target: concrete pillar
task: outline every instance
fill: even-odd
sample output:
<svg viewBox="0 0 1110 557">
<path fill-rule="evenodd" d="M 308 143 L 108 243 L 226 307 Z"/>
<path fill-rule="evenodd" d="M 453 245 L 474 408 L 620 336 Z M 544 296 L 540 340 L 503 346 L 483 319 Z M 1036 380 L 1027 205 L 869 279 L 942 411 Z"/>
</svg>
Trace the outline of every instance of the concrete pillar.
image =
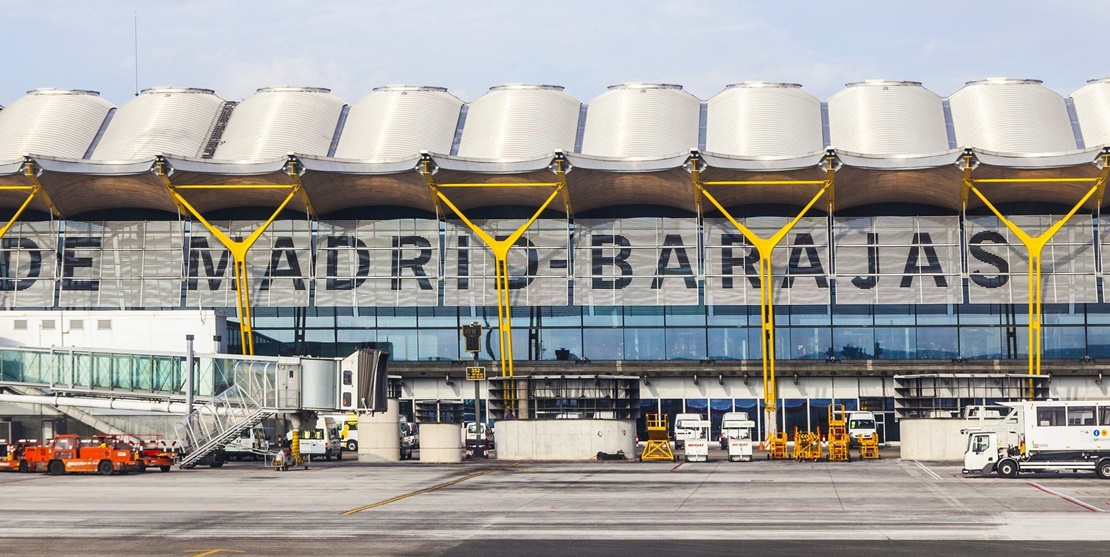
<svg viewBox="0 0 1110 557">
<path fill-rule="evenodd" d="M 459 424 L 434 423 L 421 423 L 420 428 L 420 458 L 421 462 L 446 463 L 457 463 L 462 461 L 462 431 Z"/>
<path fill-rule="evenodd" d="M 400 460 L 400 435 L 399 402 L 395 399 L 389 399 L 386 412 L 360 414 L 358 418 L 358 462 L 396 462 Z"/>
</svg>

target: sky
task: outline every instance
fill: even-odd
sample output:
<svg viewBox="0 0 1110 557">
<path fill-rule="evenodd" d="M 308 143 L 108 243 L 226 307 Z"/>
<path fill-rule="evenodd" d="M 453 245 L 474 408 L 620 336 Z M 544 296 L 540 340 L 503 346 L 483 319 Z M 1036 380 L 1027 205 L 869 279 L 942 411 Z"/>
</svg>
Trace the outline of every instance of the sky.
<svg viewBox="0 0 1110 557">
<path fill-rule="evenodd" d="M 166 85 L 212 89 L 225 100 L 242 100 L 261 87 L 284 85 L 324 87 L 351 104 L 386 83 L 440 86 L 470 102 L 493 86 L 518 82 L 564 86 L 567 92 L 586 103 L 612 85 L 632 81 L 675 83 L 704 100 L 731 84 L 746 81 L 792 82 L 824 101 L 849 83 L 870 79 L 915 80 L 945 98 L 969 81 L 991 77 L 1032 78 L 1067 96 L 1092 79 L 1110 76 L 1110 52 L 1104 39 L 1108 4 L 1094 0 L 1045 1 L 843 0 L 822 3 L 787 0 L 589 1 L 532 2 L 525 0 L 456 1 L 404 0 L 268 1 L 196 0 L 184 1 L 0 0 L 0 50 L 6 63 L 0 83 L 0 106 L 9 104 L 33 88 L 50 87 L 94 90 L 118 106 L 136 93 L 136 13 L 138 89 Z"/>
</svg>

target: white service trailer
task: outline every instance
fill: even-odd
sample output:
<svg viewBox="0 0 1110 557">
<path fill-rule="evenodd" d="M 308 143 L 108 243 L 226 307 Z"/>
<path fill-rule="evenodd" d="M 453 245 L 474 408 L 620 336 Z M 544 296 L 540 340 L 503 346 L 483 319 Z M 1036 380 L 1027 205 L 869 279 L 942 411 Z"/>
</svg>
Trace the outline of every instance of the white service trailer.
<svg viewBox="0 0 1110 557">
<path fill-rule="evenodd" d="M 1003 477 L 1014 477 L 1023 472 L 1066 472 L 1093 471 L 1101 478 L 1110 479 L 1110 401 L 1025 401 L 1002 404 L 1012 410 L 997 426 L 968 431 L 963 474 L 985 474 L 994 472 Z"/>
</svg>

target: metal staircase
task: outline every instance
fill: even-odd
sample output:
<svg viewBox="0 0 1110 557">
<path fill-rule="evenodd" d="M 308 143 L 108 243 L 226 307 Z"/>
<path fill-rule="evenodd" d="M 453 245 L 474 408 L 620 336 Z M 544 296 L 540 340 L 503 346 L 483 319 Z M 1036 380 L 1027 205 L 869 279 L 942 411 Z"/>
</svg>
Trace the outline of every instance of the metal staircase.
<svg viewBox="0 0 1110 557">
<path fill-rule="evenodd" d="M 267 418 L 276 414 L 275 410 L 263 407 L 238 385 L 234 385 L 219 395 L 210 403 L 199 407 L 183 420 L 175 425 L 175 431 L 186 452 L 179 463 L 182 468 L 192 468 L 203 459 L 213 454 L 238 437 L 244 431 L 257 425 Z"/>
</svg>

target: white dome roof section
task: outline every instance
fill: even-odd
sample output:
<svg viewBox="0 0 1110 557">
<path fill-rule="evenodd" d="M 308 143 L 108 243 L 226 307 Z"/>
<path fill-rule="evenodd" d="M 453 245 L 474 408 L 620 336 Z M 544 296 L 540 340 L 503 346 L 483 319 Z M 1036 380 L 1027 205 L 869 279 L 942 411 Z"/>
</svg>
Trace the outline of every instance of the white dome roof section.
<svg viewBox="0 0 1110 557">
<path fill-rule="evenodd" d="M 241 102 L 233 111 L 213 159 L 233 161 L 258 161 L 275 159 L 290 153 L 324 156 L 328 154 L 344 102 L 331 94 L 329 89 L 292 87 L 272 87 L 258 90 L 256 94 Z"/>
<path fill-rule="evenodd" d="M 92 155 L 92 160 L 107 161 L 130 161 L 147 159 L 159 154 L 168 154 L 195 157 L 200 157 L 223 102 L 212 90 L 185 88 L 158 87 L 145 90 L 139 95 L 118 109 Z"/>
<path fill-rule="evenodd" d="M 746 158 L 788 158 L 816 152 L 824 148 L 822 134 L 821 105 L 818 99 L 805 92 L 796 84 L 759 82 L 747 82 L 731 85 L 707 101 L 706 152 Z"/>
<path fill-rule="evenodd" d="M 64 158 L 79 159 L 83 157 L 95 138 L 113 105 L 92 91 L 56 89 L 35 89 L 0 111 L 0 161 L 9 162 L 30 154 Z"/>
<path fill-rule="evenodd" d="M 949 98 L 956 138 L 957 147 L 970 147 L 998 153 L 1031 155 L 1076 151 L 1077 146 L 1064 100 L 1059 94 L 1043 86 L 1040 81 L 995 78 L 969 83 Z"/>
<path fill-rule="evenodd" d="M 700 101 L 677 85 L 628 83 L 611 87 L 589 103 L 581 150 L 583 155 L 624 159 L 652 160 L 675 156 L 698 147 L 698 136 L 700 113 Z"/>
<path fill-rule="evenodd" d="M 942 98 L 916 82 L 898 81 L 871 80 L 851 84 L 828 100 L 829 127 L 831 145 L 848 152 L 870 155 L 910 156 L 942 153 L 950 150 Z"/>
<path fill-rule="evenodd" d="M 1110 78 L 1104 78 L 1087 81 L 1089 83 L 1071 95 L 1073 101 L 1085 145 L 1089 148 L 1110 145 Z"/>
<path fill-rule="evenodd" d="M 581 105 L 580 101 L 563 92 L 563 87 L 542 85 L 509 84 L 492 88 L 487 93 L 470 103 L 457 155 L 464 158 L 510 161 L 534 160 L 559 150 L 570 153 L 574 150 Z"/>
<path fill-rule="evenodd" d="M 351 106 L 335 155 L 337 158 L 376 162 L 398 161 L 418 156 L 422 150 L 434 153 L 450 153 L 463 102 L 447 92 L 445 88 L 401 85 L 388 85 L 375 90 Z"/>
</svg>

